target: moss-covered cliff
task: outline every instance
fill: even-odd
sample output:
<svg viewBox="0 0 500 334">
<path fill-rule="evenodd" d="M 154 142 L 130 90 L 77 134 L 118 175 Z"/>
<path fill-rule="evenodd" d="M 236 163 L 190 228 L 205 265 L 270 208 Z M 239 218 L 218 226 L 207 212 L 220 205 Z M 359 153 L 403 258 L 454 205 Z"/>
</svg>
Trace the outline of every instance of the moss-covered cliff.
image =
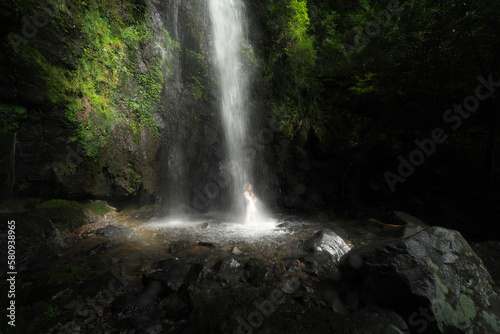
<svg viewBox="0 0 500 334">
<path fill-rule="evenodd" d="M 3 143 L 0 154 L 1 187 L 21 195 L 81 197 L 91 195 L 101 197 L 137 195 L 143 189 L 149 196 L 157 193 L 157 173 L 155 163 L 160 142 L 158 120 L 162 112 L 160 99 L 164 86 L 165 62 L 147 47 L 154 43 L 146 3 L 139 1 L 126 1 L 118 3 L 111 1 L 44 1 L 2 2 L 0 14 L 4 27 L 2 37 L 0 96 L 2 120 L 0 132 Z"/>
</svg>

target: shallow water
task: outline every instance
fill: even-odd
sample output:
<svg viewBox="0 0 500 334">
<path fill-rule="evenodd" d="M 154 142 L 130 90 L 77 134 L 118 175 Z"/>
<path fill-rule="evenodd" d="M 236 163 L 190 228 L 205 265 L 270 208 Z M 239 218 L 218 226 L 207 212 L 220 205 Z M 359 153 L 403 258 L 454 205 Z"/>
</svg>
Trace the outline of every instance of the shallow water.
<svg viewBox="0 0 500 334">
<path fill-rule="evenodd" d="M 338 234 L 349 244 L 354 247 L 378 241 L 396 238 L 400 232 L 395 228 L 387 228 L 367 221 L 344 219 L 334 219 L 327 221 L 320 221 L 297 215 L 260 215 L 252 224 L 244 225 L 242 215 L 234 216 L 220 211 L 208 214 L 173 218 L 159 218 L 148 220 L 133 219 L 122 216 L 112 223 L 119 232 L 116 236 L 105 236 L 97 231 L 92 231 L 65 249 L 57 263 L 64 264 L 91 266 L 94 260 L 99 259 L 105 261 L 105 266 L 95 270 L 96 274 L 112 271 L 114 275 L 129 286 L 141 286 L 142 273 L 148 269 L 153 262 L 169 258 L 182 258 L 193 263 L 199 263 L 209 267 L 226 257 L 231 256 L 241 263 L 245 263 L 250 258 L 261 258 L 271 265 L 299 257 L 305 254 L 303 244 L 318 231 L 325 228 L 329 228 Z M 108 244 L 102 253 L 90 251 Z"/>
<path fill-rule="evenodd" d="M 70 253 L 78 252 L 82 255 L 83 249 L 93 247 L 104 242 L 117 241 L 119 245 L 106 252 L 108 257 L 116 256 L 120 258 L 125 258 L 128 263 L 133 259 L 143 259 L 147 261 L 164 257 L 196 255 L 205 255 L 212 259 L 219 258 L 230 255 L 235 246 L 243 253 L 237 254 L 245 257 L 280 258 L 303 252 L 302 244 L 321 229 L 329 228 L 341 236 L 345 241 L 353 246 L 358 246 L 381 240 L 394 239 L 400 233 L 398 228 L 389 228 L 365 221 L 358 220 L 338 219 L 322 222 L 292 215 L 277 215 L 256 217 L 255 221 L 249 224 L 243 224 L 242 217 L 229 215 L 225 213 L 216 213 L 178 218 L 159 218 L 146 221 L 121 221 L 120 225 L 126 228 L 127 234 L 108 238 L 95 234 L 91 234 L 86 238 L 79 241 L 77 245 L 67 250 Z M 178 248 L 172 251 L 172 245 Z"/>
</svg>

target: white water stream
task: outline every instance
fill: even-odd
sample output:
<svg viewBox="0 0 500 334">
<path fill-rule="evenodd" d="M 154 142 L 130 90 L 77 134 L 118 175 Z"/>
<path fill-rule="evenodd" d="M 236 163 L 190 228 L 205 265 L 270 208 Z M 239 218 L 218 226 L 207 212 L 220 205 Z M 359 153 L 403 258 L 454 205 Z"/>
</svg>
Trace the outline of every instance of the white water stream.
<svg viewBox="0 0 500 334">
<path fill-rule="evenodd" d="M 229 161 L 229 171 L 233 180 L 233 207 L 238 207 L 243 204 L 243 198 L 244 184 L 252 182 L 251 172 L 252 168 L 250 158 L 245 155 L 245 143 L 249 141 L 248 136 L 249 121 L 246 106 L 247 102 L 248 78 L 244 73 L 241 51 L 241 46 L 244 37 L 243 28 L 245 20 L 244 7 L 241 0 L 209 0 L 209 4 L 215 47 L 219 84 L 221 95 L 221 111 L 228 157 Z"/>
</svg>

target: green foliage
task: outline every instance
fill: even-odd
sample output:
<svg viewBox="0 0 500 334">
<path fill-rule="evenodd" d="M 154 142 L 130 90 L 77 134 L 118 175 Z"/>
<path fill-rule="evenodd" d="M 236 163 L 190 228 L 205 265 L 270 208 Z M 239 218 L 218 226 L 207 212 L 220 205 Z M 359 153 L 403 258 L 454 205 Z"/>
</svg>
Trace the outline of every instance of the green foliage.
<svg viewBox="0 0 500 334">
<path fill-rule="evenodd" d="M 132 164 L 128 163 L 125 169 L 124 176 L 124 178 L 126 182 L 126 187 L 130 193 L 135 193 L 139 188 L 141 184 L 141 178 L 140 174 L 136 171 L 132 165 Z"/>
<path fill-rule="evenodd" d="M 191 36 L 196 40 L 200 42 L 203 40 L 204 36 L 203 25 L 204 27 L 203 23 L 199 17 L 194 15 L 195 14 L 191 14 L 190 20 L 187 25 L 188 30 Z"/>
<path fill-rule="evenodd" d="M 402 2 L 361 0 L 349 2 L 327 2 L 319 0 L 266 0 L 264 9 L 256 5 L 266 26 L 268 38 L 266 59 L 262 70 L 271 87 L 270 116 L 282 127 L 282 135 L 291 140 L 279 142 L 278 151 L 291 155 L 307 155 L 311 150 L 305 148 L 312 134 L 319 140 L 317 146 L 325 155 L 369 143 L 380 143 L 392 148 L 404 149 L 406 143 L 412 143 L 419 134 L 427 135 L 433 126 L 443 126 L 440 122 L 445 111 L 471 94 L 478 83 L 478 74 L 500 73 L 494 50 L 498 49 L 498 43 L 492 43 L 490 37 L 500 29 L 492 23 L 500 17 L 500 10 L 491 1 L 462 3 L 450 0 L 438 3 L 427 0 Z M 482 120 L 470 121 L 473 129 L 459 129 L 467 137 L 449 142 L 447 147 L 462 147 L 470 161 L 478 161 L 485 151 L 484 146 L 495 116 L 491 115 Z M 485 114 L 493 113 L 494 103 L 481 104 Z"/>
<path fill-rule="evenodd" d="M 429 0 L 384 2 L 365 0 L 346 2 L 327 2 L 319 0 L 267 0 L 265 9 L 260 11 L 270 37 L 267 52 L 267 61 L 263 71 L 273 90 L 270 104 L 271 116 L 282 125 L 283 135 L 291 139 L 287 147 L 282 145 L 279 149 L 305 153 L 304 146 L 312 133 L 320 140 L 319 147 L 326 153 L 368 143 L 378 143 L 401 149 L 414 141 L 417 136 L 425 136 L 436 126 L 449 129 L 449 125 L 442 125 L 443 112 L 472 94 L 478 83 L 477 76 L 493 74 L 494 79 L 499 79 L 498 43 L 491 40 L 500 30 L 493 22 L 500 19 L 500 9 L 491 0 L 464 3 L 451 0 L 437 3 Z M 461 127 L 453 139 L 446 144 L 448 148 L 462 147 L 464 160 L 481 161 L 481 155 L 485 155 L 487 138 L 495 134 L 496 101 L 481 102 L 480 111 L 473 113 L 467 123 L 473 128 Z"/>
<path fill-rule="evenodd" d="M 140 131 L 145 127 L 157 134 L 157 129 L 152 114 L 159 97 L 163 81 L 160 64 L 156 61 L 151 66 L 151 74 L 139 74 L 135 64 L 130 61 L 135 59 L 135 48 L 152 37 L 151 31 L 146 25 L 147 14 L 142 6 L 126 2 L 121 5 L 128 10 L 124 13 L 117 10 L 116 3 L 109 1 L 89 1 L 82 3 L 71 1 L 64 5 L 66 9 L 59 12 L 56 17 L 59 30 L 63 30 L 69 36 L 68 26 L 77 27 L 80 35 L 76 40 L 69 39 L 68 47 L 72 52 L 76 65 L 76 70 L 68 70 L 63 58 L 58 62 L 45 57 L 31 42 L 22 52 L 23 59 L 39 65 L 41 78 L 46 82 L 48 99 L 54 104 L 66 109 L 66 117 L 75 125 L 75 134 L 69 140 L 79 142 L 88 156 L 97 159 L 98 155 L 111 143 L 113 128 L 119 124 L 138 123 L 133 129 Z M 129 113 L 118 112 L 120 96 L 125 83 L 130 80 L 136 80 L 141 92 L 135 99 L 135 107 L 132 114 L 137 118 L 130 119 Z"/>
<path fill-rule="evenodd" d="M 312 119 L 317 118 L 320 114 L 315 101 L 315 96 L 321 89 L 317 80 L 315 70 L 317 55 L 313 37 L 309 32 L 310 21 L 306 1 L 292 0 L 268 0 L 265 18 L 269 32 L 274 42 L 268 50 L 269 60 L 263 70 L 273 89 L 273 94 L 271 103 L 273 111 L 271 116 L 282 125 L 284 135 L 291 139 L 297 139 L 307 133 L 312 123 Z"/>
<path fill-rule="evenodd" d="M 376 92 L 376 75 L 372 72 L 368 72 L 362 77 L 355 75 L 355 85 L 348 89 L 360 95 Z"/>
<path fill-rule="evenodd" d="M 129 105 L 131 107 L 139 121 L 138 131 L 142 131 L 145 127 L 152 131 L 155 136 L 158 136 L 158 130 L 153 115 L 154 111 L 160 108 L 160 100 L 162 89 L 163 91 L 164 79 L 162 69 L 162 61 L 159 57 L 155 57 L 149 67 L 148 71 L 141 73 L 135 73 L 134 78 L 139 87 L 138 94 L 128 97 Z"/>
<path fill-rule="evenodd" d="M 193 97 L 196 99 L 205 101 L 210 102 L 210 98 L 207 92 L 212 90 L 215 85 L 215 81 L 208 78 L 206 60 L 204 56 L 190 49 L 186 49 L 185 52 L 192 60 L 195 65 L 194 68 L 194 75 L 189 75 L 187 85 Z M 191 121 L 197 122 L 201 120 L 198 117 L 194 117 L 197 118 Z"/>
<path fill-rule="evenodd" d="M 195 59 L 199 62 L 202 63 L 204 59 L 204 56 L 201 54 L 200 54 L 188 49 L 186 49 L 187 55 Z"/>
<path fill-rule="evenodd" d="M 260 61 L 256 56 L 254 50 L 251 46 L 242 45 L 241 47 L 240 45 L 240 51 L 243 56 L 243 59 L 251 66 L 255 68 L 260 68 L 261 66 Z"/>
<path fill-rule="evenodd" d="M 165 61 L 166 65 L 166 70 L 168 74 L 172 75 L 173 73 L 173 65 L 174 67 L 173 61 L 175 58 L 179 53 L 181 49 L 180 44 L 171 38 L 169 32 L 164 28 L 163 27 L 164 36 L 165 34 L 166 48 L 166 52 L 164 52 Z"/>
</svg>

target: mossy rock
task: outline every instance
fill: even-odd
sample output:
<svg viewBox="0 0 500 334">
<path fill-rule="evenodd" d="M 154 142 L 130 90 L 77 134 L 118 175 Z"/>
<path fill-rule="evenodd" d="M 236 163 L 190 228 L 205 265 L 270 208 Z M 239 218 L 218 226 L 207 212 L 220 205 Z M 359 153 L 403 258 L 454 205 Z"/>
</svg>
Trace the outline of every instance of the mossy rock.
<svg viewBox="0 0 500 334">
<path fill-rule="evenodd" d="M 86 206 L 90 212 L 92 214 L 96 215 L 103 216 L 111 211 L 111 208 L 109 207 L 105 201 L 95 200 L 91 200 Z"/>
<path fill-rule="evenodd" d="M 500 300 L 494 283 L 479 257 L 475 254 L 468 243 L 458 231 L 450 230 L 440 227 L 430 227 L 410 237 L 371 244 L 353 249 L 342 258 L 339 264 L 340 278 L 338 282 L 340 297 L 352 305 L 377 305 L 391 308 L 409 321 L 411 332 L 432 333 L 500 333 L 500 320 L 499 315 Z M 426 311 L 428 316 L 423 318 Z"/>
<path fill-rule="evenodd" d="M 58 199 L 53 199 L 35 206 L 38 210 L 50 218 L 53 222 L 62 227 L 66 227 L 72 229 L 79 227 L 84 224 L 84 205 L 81 204 L 75 201 L 70 201 Z"/>
</svg>

